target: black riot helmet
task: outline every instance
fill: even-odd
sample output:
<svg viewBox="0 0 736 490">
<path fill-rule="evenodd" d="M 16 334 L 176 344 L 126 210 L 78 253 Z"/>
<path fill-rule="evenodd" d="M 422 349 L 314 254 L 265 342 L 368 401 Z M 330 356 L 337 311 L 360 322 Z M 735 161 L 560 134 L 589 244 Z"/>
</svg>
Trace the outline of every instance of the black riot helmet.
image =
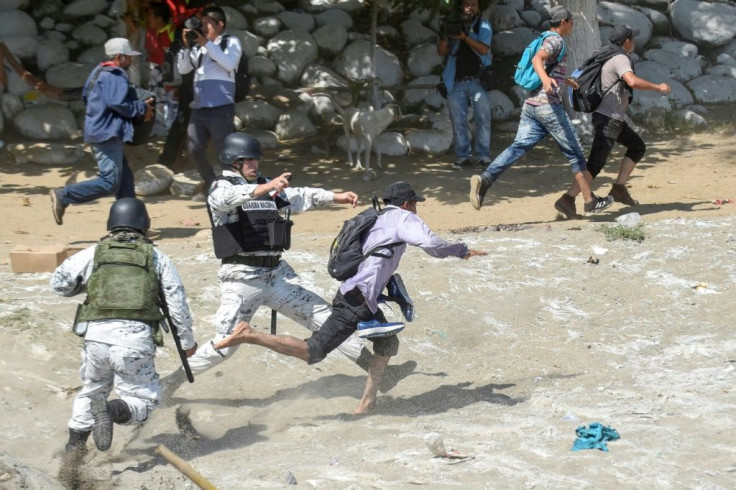
<svg viewBox="0 0 736 490">
<path fill-rule="evenodd" d="M 150 219 L 145 205 L 141 200 L 134 198 L 122 198 L 115 201 L 111 207 L 107 225 L 107 231 L 113 231 L 118 228 L 127 228 L 136 230 L 145 233 L 150 227 Z"/>
<path fill-rule="evenodd" d="M 250 159 L 255 158 L 262 158 L 260 141 L 250 134 L 239 132 L 234 132 L 227 136 L 224 141 L 219 156 L 220 163 L 225 168 L 233 166 L 237 166 L 236 161 L 242 158 L 246 158 Z"/>
</svg>

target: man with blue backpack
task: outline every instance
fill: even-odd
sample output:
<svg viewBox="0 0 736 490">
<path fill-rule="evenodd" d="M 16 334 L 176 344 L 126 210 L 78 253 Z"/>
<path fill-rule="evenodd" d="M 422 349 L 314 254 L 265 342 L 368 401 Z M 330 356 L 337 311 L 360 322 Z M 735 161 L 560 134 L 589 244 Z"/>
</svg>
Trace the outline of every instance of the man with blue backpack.
<svg viewBox="0 0 736 490">
<path fill-rule="evenodd" d="M 471 165 L 471 148 L 468 127 L 468 105 L 472 106 L 475 129 L 474 142 L 477 164 L 485 168 L 490 162 L 491 112 L 491 103 L 489 94 L 481 84 L 480 78 L 483 68 L 491 65 L 491 54 L 490 49 L 492 34 L 490 23 L 480 18 L 478 0 L 463 0 L 461 10 L 456 17 L 442 24 L 437 50 L 440 57 L 449 56 L 441 78 L 447 91 L 448 106 L 453 130 L 456 159 L 453 165 L 457 170 Z"/>
<path fill-rule="evenodd" d="M 457 257 L 464 259 L 488 254 L 482 251 L 471 250 L 462 242 L 450 243 L 433 233 L 417 214 L 417 203 L 425 200 L 406 182 L 396 182 L 388 187 L 383 194 L 385 208 L 377 217 L 373 225 L 361 238 L 364 258 L 353 275 L 342 282 L 333 300 L 332 314 L 312 336 L 306 340 L 286 335 L 273 335 L 251 328 L 248 322 L 242 321 L 237 324 L 230 335 L 214 345 L 214 349 L 226 349 L 244 343 L 264 346 L 278 353 L 298 358 L 310 364 L 318 363 L 357 331 L 360 323 L 377 319 L 380 324 L 387 325 L 378 305 L 381 293 L 389 284 L 408 245 L 420 247 L 428 254 L 436 258 Z M 362 415 L 374 407 L 377 390 L 391 357 L 397 355 L 399 343 L 394 330 L 389 336 L 384 333 L 368 339 L 373 342 L 374 351 L 368 372 L 368 377 L 362 398 L 354 413 Z"/>
<path fill-rule="evenodd" d="M 550 28 L 527 47 L 517 68 L 515 79 L 517 83 L 531 91 L 530 96 L 525 100 L 515 141 L 491 163 L 482 174 L 471 176 L 469 200 L 472 206 L 477 210 L 481 208 L 485 194 L 494 182 L 510 167 L 547 135 L 551 135 L 569 162 L 573 176 L 585 199 L 585 213 L 597 213 L 609 207 L 613 201 L 611 197 L 600 198 L 593 195 L 590 188 L 592 177 L 586 168 L 586 160 L 574 129 L 565 111 L 561 91 L 561 86 L 569 82 L 565 81 L 567 56 L 563 38 L 572 32 L 573 20 L 571 11 L 562 6 L 555 6 L 550 11 Z M 553 206 L 568 218 L 576 218 L 574 203 L 572 207 L 561 197 Z"/>
</svg>

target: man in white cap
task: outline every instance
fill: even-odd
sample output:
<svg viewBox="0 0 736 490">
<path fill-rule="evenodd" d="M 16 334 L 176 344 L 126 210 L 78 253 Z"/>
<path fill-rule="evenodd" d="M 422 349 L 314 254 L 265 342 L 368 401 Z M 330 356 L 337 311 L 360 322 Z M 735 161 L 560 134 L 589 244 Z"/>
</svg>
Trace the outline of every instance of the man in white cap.
<svg viewBox="0 0 736 490">
<path fill-rule="evenodd" d="M 141 117 L 148 122 L 153 116 L 154 99 L 140 101 L 130 83 L 126 71 L 131 64 L 133 56 L 137 56 L 142 53 L 133 50 L 129 41 L 124 38 L 112 38 L 105 43 L 105 53 L 108 59 L 92 71 L 84 86 L 82 99 L 86 106 L 86 116 L 84 126 L 84 141 L 89 144 L 98 165 L 99 172 L 97 178 L 49 190 L 54 218 L 58 225 L 63 224 L 63 216 L 68 205 L 88 202 L 114 194 L 116 198 L 135 197 L 133 174 L 126 161 L 123 150 L 124 144 L 133 140 L 133 118 Z"/>
</svg>

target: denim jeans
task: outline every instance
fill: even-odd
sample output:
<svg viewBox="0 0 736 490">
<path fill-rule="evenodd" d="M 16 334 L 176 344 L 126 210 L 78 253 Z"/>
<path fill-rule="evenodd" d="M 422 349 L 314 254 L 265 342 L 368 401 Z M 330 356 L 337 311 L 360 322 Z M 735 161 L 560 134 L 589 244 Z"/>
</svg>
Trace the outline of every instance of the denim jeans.
<svg viewBox="0 0 736 490">
<path fill-rule="evenodd" d="M 98 143 L 90 143 L 90 147 L 98 165 L 98 177 L 89 180 L 68 185 L 62 189 L 61 201 L 64 205 L 86 203 L 104 197 L 115 195 L 116 199 L 127 197 L 135 197 L 134 176 L 124 156 L 124 145 L 122 139 L 114 137 L 104 142 Z"/>
<path fill-rule="evenodd" d="M 454 83 L 453 90 L 447 97 L 449 110 L 454 136 L 454 148 L 457 158 L 469 158 L 471 151 L 467 119 L 468 113 L 468 105 L 472 105 L 473 113 L 473 120 L 475 125 L 474 144 L 477 159 L 490 156 L 491 120 L 491 103 L 489 94 L 482 87 L 479 80 L 476 78 L 471 80 Z"/>
<path fill-rule="evenodd" d="M 549 134 L 553 137 L 559 148 L 568 160 L 573 174 L 586 171 L 586 160 L 574 129 L 562 104 L 545 104 L 538 106 L 524 104 L 518 129 L 514 142 L 501 153 L 488 167 L 484 172 L 483 176 L 492 182 L 496 181 L 504 171 L 510 167 L 539 142 Z"/>
<path fill-rule="evenodd" d="M 208 140 L 212 140 L 215 154 L 219 155 L 225 138 L 234 131 L 234 104 L 210 108 L 192 109 L 187 130 L 188 136 L 188 151 L 194 164 L 205 184 L 205 192 L 209 192 L 209 187 L 217 176 L 207 158 L 206 151 Z"/>
</svg>

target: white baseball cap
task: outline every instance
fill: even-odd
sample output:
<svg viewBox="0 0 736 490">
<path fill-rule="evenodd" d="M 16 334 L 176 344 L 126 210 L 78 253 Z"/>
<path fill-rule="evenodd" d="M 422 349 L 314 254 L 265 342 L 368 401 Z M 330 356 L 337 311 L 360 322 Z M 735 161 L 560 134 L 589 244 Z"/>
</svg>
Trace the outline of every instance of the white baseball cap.
<svg viewBox="0 0 736 490">
<path fill-rule="evenodd" d="M 105 54 L 108 56 L 112 56 L 120 54 L 131 56 L 136 56 L 141 54 L 140 52 L 133 50 L 132 46 L 128 39 L 124 38 L 112 38 L 107 41 L 104 46 L 105 50 Z"/>
</svg>

